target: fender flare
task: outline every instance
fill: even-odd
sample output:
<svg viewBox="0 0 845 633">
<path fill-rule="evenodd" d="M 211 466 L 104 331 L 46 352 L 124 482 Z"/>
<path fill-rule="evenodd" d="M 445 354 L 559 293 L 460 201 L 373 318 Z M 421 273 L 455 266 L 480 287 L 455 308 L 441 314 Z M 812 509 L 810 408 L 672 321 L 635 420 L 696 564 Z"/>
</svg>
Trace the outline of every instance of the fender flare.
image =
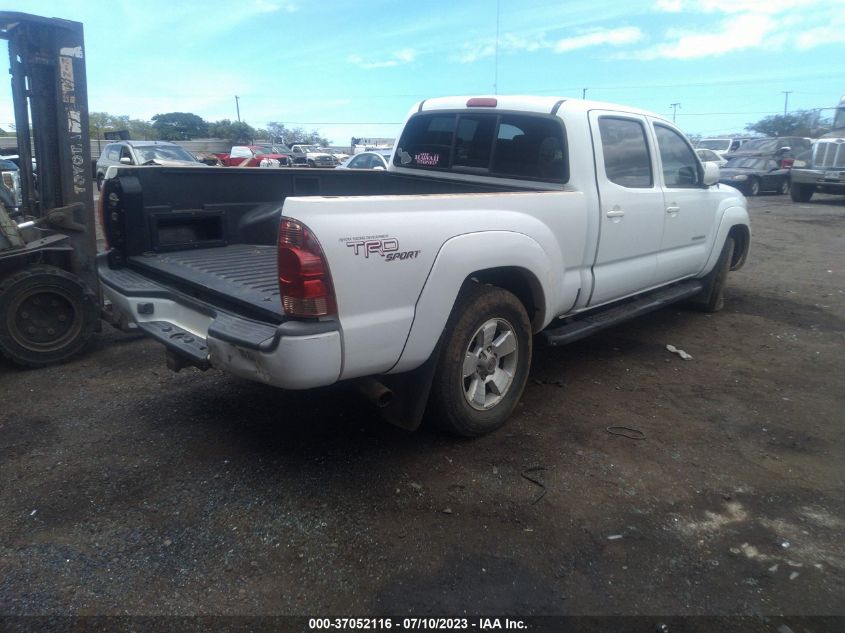
<svg viewBox="0 0 845 633">
<path fill-rule="evenodd" d="M 561 256 L 551 257 L 536 240 L 524 234 L 510 231 L 485 231 L 460 235 L 449 239 L 440 248 L 415 306 L 414 318 L 400 358 L 388 373 L 393 374 L 413 370 L 429 359 L 441 336 L 462 286 L 473 273 L 494 268 L 518 268 L 532 276 L 541 295 L 535 322 L 545 324 L 549 307 L 558 303 L 556 288 L 560 288 L 564 270 Z"/>
<path fill-rule="evenodd" d="M 749 215 L 746 208 L 742 206 L 730 206 L 725 209 L 717 227 L 710 254 L 698 277 L 704 276 L 712 270 L 718 261 L 723 246 L 733 227 L 741 226 L 748 234 L 748 238 L 742 253 L 736 252 L 731 269 L 735 270 L 741 267 L 744 263 L 749 250 L 751 236 Z"/>
</svg>

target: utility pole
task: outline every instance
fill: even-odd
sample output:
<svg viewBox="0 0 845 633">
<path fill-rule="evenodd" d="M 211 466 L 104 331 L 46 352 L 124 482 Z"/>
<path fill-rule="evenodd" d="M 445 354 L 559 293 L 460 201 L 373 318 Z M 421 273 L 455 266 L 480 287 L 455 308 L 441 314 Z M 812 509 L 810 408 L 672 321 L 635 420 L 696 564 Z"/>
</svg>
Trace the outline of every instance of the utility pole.
<svg viewBox="0 0 845 633">
<path fill-rule="evenodd" d="M 586 93 L 588 89 L 589 88 L 583 88 L 582 91 L 582 99 L 585 99 L 586 97 Z"/>
<path fill-rule="evenodd" d="M 674 103 L 669 104 L 671 105 L 669 106 L 673 108 L 673 124 L 675 123 L 676 117 L 676 111 L 681 108 L 681 104 L 680 102 L 676 102 Z"/>
<path fill-rule="evenodd" d="M 236 106 L 238 122 L 241 122 L 239 107 L 239 96 L 235 95 Z"/>
<path fill-rule="evenodd" d="M 788 110 L 788 101 L 789 95 L 794 91 L 780 91 L 785 95 L 784 108 L 784 118 L 787 114 Z"/>
</svg>

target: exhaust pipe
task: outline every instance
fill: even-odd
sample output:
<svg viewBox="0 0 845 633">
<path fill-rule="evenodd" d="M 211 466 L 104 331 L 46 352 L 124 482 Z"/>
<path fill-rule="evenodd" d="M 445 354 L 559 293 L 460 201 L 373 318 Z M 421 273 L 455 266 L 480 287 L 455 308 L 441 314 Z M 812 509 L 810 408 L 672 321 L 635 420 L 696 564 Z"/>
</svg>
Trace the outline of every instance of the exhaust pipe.
<svg viewBox="0 0 845 633">
<path fill-rule="evenodd" d="M 360 393 L 378 408 L 385 408 L 393 401 L 393 391 L 377 380 L 370 378 L 364 378 L 357 381 L 357 387 Z"/>
</svg>

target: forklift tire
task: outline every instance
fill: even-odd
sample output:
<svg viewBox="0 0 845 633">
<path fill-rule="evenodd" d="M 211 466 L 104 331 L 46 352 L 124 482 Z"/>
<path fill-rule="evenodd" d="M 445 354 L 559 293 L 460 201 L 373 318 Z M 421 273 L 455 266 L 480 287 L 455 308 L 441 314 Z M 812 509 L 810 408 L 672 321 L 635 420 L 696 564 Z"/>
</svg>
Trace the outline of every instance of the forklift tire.
<svg viewBox="0 0 845 633">
<path fill-rule="evenodd" d="M 92 337 L 99 321 L 99 310 L 95 294 L 76 276 L 53 266 L 37 265 L 14 272 L 0 281 L 0 352 L 14 363 L 27 367 L 36 368 L 65 361 L 83 348 Z"/>
</svg>

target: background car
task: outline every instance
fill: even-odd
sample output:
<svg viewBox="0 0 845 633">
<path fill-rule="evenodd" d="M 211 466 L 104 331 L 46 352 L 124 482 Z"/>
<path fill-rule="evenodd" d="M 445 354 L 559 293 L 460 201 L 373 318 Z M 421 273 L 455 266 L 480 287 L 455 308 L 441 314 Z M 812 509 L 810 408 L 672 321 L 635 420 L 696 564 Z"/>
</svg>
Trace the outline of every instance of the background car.
<svg viewBox="0 0 845 633">
<path fill-rule="evenodd" d="M 720 171 L 720 183 L 733 186 L 741 190 L 748 195 L 756 196 L 765 191 L 770 191 L 780 194 L 785 194 L 789 192 L 789 169 L 780 167 L 779 161 L 772 158 L 746 157 L 738 157 L 729 160 Z"/>
<path fill-rule="evenodd" d="M 105 147 L 97 161 L 96 170 L 96 182 L 98 190 L 100 189 L 108 166 L 127 165 L 154 165 L 177 166 L 208 166 L 180 146 L 166 141 L 121 141 L 119 142 L 111 143 Z"/>
<path fill-rule="evenodd" d="M 796 156 L 810 150 L 812 143 L 811 139 L 800 137 L 776 137 L 757 139 L 747 141 L 736 151 L 725 155 L 726 159 L 745 157 L 766 158 L 778 161 L 780 168 L 790 168 Z"/>
<path fill-rule="evenodd" d="M 714 162 L 720 167 L 724 166 L 728 161 L 719 154 L 712 150 L 700 148 L 696 150 L 696 154 L 697 153 L 702 162 Z"/>
<path fill-rule="evenodd" d="M 698 141 L 695 146 L 696 148 L 707 149 L 713 151 L 721 156 L 727 153 L 738 151 L 744 143 L 752 139 L 731 137 L 723 138 L 703 138 Z"/>
<path fill-rule="evenodd" d="M 363 152 L 352 157 L 337 168 L 341 169 L 387 169 L 389 160 L 393 150 L 379 150 L 375 151 Z"/>
</svg>

